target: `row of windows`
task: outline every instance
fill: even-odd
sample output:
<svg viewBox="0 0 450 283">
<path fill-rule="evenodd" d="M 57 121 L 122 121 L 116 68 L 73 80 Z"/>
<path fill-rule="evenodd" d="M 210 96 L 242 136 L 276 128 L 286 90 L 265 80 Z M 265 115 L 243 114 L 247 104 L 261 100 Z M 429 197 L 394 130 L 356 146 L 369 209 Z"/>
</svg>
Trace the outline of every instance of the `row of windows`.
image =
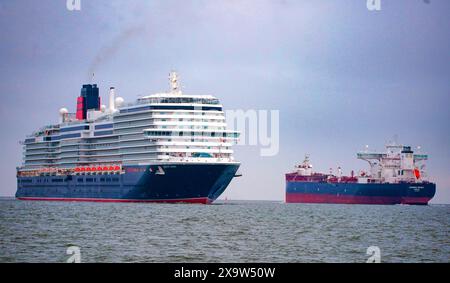
<svg viewBox="0 0 450 283">
<path fill-rule="evenodd" d="M 95 128 L 96 130 L 101 129 L 109 129 L 113 128 L 113 124 L 105 124 L 101 125 L 96 125 Z"/>
<path fill-rule="evenodd" d="M 60 179 L 37 179 L 36 182 L 39 183 L 48 183 L 50 180 L 53 183 L 59 183 L 64 182 L 64 179 L 58 178 Z M 33 180 L 31 179 L 19 179 L 18 182 L 21 183 L 33 183 Z"/>
<path fill-rule="evenodd" d="M 225 133 L 207 132 L 187 132 L 179 131 L 181 132 L 173 131 L 147 131 L 144 133 L 148 136 L 200 136 L 221 137 L 228 137 L 233 138 L 231 137 L 237 138 L 239 135 L 239 133 Z"/>
<path fill-rule="evenodd" d="M 119 178 L 98 178 L 100 179 L 92 178 L 87 178 L 86 177 L 85 182 L 90 183 L 98 181 L 103 182 L 119 182 Z M 81 183 L 84 182 L 84 179 L 82 178 L 78 178 L 77 181 L 77 182 Z"/>
<path fill-rule="evenodd" d="M 105 182 L 119 182 L 119 178 L 118 177 L 108 178 L 110 177 L 104 178 L 103 177 L 98 179 L 94 178 L 86 178 L 86 182 L 91 182 L 91 183 L 96 181 Z M 18 182 L 21 183 L 33 183 L 33 180 L 31 179 L 19 179 Z M 60 183 L 64 182 L 64 179 L 60 178 L 56 179 L 51 179 L 51 182 L 54 183 Z M 39 179 L 38 178 L 37 183 L 42 183 L 42 182 L 46 183 L 50 180 L 48 179 Z M 77 178 L 77 182 L 82 183 L 80 182 L 84 182 L 84 179 L 82 178 Z"/>
<path fill-rule="evenodd" d="M 44 140 L 49 141 L 53 141 L 65 139 L 72 138 L 77 138 L 81 137 L 81 135 L 80 133 L 77 133 L 73 134 L 68 134 L 59 136 L 55 136 L 45 137 Z"/>
<path fill-rule="evenodd" d="M 213 110 L 218 111 L 222 111 L 222 107 L 218 106 L 198 106 L 200 107 L 192 106 L 183 106 L 179 105 L 181 106 L 147 106 L 128 109 L 124 109 L 120 110 L 120 113 L 131 113 L 140 111 L 153 110 L 196 110 L 209 111 Z"/>
<path fill-rule="evenodd" d="M 76 131 L 85 130 L 89 130 L 89 125 L 83 125 L 81 126 L 65 128 L 63 128 L 59 131 L 62 132 L 67 132 Z"/>
<path fill-rule="evenodd" d="M 33 144 L 27 144 L 26 147 L 27 150 L 34 149 L 41 149 L 54 148 L 59 146 L 59 142 L 51 142 L 46 141 L 42 142 Z"/>
<path fill-rule="evenodd" d="M 111 130 L 107 131 L 102 131 L 94 132 L 94 136 L 98 136 L 111 135 L 113 134 L 113 131 Z"/>
<path fill-rule="evenodd" d="M 210 124 L 214 123 L 225 124 L 225 118 L 215 119 L 193 118 L 152 118 L 150 119 L 140 120 L 128 121 L 120 122 L 116 122 L 116 129 L 121 128 L 131 127 L 146 126 L 151 125 L 158 122 L 183 122 L 204 123 Z"/>
<path fill-rule="evenodd" d="M 140 99 L 141 102 L 154 103 L 184 103 L 203 104 L 219 104 L 219 100 L 216 98 L 201 98 L 187 97 L 183 97 L 157 98 L 154 97 L 150 98 L 144 98 Z"/>
</svg>

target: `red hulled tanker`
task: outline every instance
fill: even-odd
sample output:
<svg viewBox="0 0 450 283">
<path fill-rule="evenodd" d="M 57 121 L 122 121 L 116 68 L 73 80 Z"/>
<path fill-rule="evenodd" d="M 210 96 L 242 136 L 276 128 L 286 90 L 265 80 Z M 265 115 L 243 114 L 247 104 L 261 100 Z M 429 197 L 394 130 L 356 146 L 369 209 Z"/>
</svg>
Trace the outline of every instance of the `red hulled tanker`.
<svg viewBox="0 0 450 283">
<path fill-rule="evenodd" d="M 414 154 L 410 146 L 391 144 L 386 146 L 387 152 L 380 153 L 364 151 L 357 154 L 358 159 L 367 161 L 370 166 L 370 172 L 360 171 L 356 177 L 352 170 L 351 176 L 342 176 L 342 171 L 339 167 L 336 175 L 331 172 L 327 174 L 314 172 L 307 156 L 302 164 L 297 165 L 294 172 L 286 174 L 286 203 L 326 203 L 349 204 L 402 204 L 425 205 L 434 197 L 436 190 L 436 185 L 428 180 L 424 171 L 425 165 L 421 163 L 429 158 L 424 154 Z"/>
</svg>

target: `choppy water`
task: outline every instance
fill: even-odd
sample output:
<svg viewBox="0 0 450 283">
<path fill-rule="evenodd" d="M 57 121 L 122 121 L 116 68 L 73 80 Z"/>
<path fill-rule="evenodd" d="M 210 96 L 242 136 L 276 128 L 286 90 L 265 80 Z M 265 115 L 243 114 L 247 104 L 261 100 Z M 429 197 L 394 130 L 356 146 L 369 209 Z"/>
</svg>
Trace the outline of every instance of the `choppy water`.
<svg viewBox="0 0 450 283">
<path fill-rule="evenodd" d="M 200 205 L 93 203 L 25 202 L 8 199 L 0 199 L 0 262 L 66 262 L 66 250 L 69 245 L 80 246 L 82 262 L 365 262 L 368 257 L 365 252 L 369 246 L 377 246 L 381 249 L 381 262 L 450 262 L 450 205 L 414 206 L 319 205 L 287 204 L 279 202 L 230 202 L 208 206 Z"/>
</svg>

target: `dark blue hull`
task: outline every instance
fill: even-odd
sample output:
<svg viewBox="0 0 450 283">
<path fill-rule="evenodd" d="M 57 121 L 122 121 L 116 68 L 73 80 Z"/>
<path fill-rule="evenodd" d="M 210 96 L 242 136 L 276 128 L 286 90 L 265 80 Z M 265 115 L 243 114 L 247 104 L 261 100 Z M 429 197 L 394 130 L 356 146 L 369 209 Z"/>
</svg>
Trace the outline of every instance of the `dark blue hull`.
<svg viewBox="0 0 450 283">
<path fill-rule="evenodd" d="M 91 201 L 108 202 L 177 202 L 210 203 L 217 199 L 224 191 L 235 175 L 240 164 L 167 164 L 160 165 L 124 166 L 124 174 L 91 175 L 48 176 L 28 177 L 18 177 L 18 187 L 16 198 L 23 200 Z"/>
<path fill-rule="evenodd" d="M 349 183 L 304 182 L 286 181 L 286 202 L 291 203 L 334 203 L 357 204 L 405 204 L 426 205 L 434 197 L 436 190 L 436 185 L 432 183 L 409 183 L 387 184 L 371 184 Z"/>
</svg>

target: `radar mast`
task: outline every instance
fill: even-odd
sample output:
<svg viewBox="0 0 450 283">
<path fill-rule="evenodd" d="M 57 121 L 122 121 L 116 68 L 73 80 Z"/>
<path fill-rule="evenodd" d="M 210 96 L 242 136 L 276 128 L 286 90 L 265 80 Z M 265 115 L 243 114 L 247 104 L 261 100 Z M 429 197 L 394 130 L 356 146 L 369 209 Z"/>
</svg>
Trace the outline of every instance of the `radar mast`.
<svg viewBox="0 0 450 283">
<path fill-rule="evenodd" d="M 171 93 L 176 94 L 182 94 L 179 83 L 179 77 L 177 72 L 175 71 L 171 71 L 169 75 L 169 81 Z"/>
</svg>

